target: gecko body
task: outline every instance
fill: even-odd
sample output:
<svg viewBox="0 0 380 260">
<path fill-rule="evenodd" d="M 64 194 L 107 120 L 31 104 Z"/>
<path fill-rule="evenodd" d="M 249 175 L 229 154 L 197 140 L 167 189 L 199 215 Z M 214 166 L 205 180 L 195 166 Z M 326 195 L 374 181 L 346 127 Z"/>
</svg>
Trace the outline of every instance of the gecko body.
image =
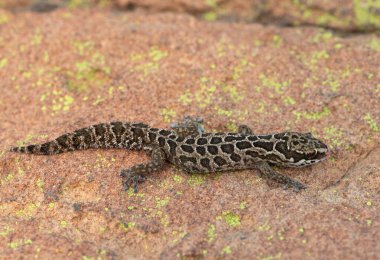
<svg viewBox="0 0 380 260">
<path fill-rule="evenodd" d="M 256 169 L 260 171 L 262 176 L 298 191 L 305 188 L 304 185 L 272 169 L 272 165 L 284 167 L 302 167 L 317 163 L 325 159 L 328 151 L 327 146 L 321 141 L 315 138 L 309 133 L 286 132 L 264 135 L 255 135 L 250 128 L 244 125 L 240 126 L 237 133 L 204 133 L 199 120 L 187 118 L 181 123 L 174 126 L 170 129 L 164 129 L 154 128 L 142 123 L 124 122 L 116 122 L 97 124 L 62 135 L 51 141 L 41 144 L 10 148 L 12 152 L 16 152 L 45 155 L 51 155 L 78 150 L 104 148 L 117 148 L 133 150 L 146 150 L 151 156 L 151 160 L 146 163 L 135 165 L 127 169 L 121 170 L 120 176 L 125 178 L 123 186 L 126 191 L 132 184 L 136 193 L 138 189 L 138 184 L 144 181 L 148 174 L 162 169 L 169 162 L 187 172 L 207 173 L 222 171 L 250 169 Z"/>
</svg>

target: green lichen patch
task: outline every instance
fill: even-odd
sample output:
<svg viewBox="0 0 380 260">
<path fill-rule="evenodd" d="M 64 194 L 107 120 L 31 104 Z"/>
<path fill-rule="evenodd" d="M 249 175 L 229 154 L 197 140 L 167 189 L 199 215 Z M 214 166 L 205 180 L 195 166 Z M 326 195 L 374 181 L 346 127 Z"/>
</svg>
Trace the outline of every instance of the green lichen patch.
<svg viewBox="0 0 380 260">
<path fill-rule="evenodd" d="M 94 53 L 91 60 L 85 60 L 79 61 L 75 63 L 75 69 L 70 71 L 66 72 L 67 83 L 67 90 L 74 92 L 80 92 L 87 91 L 94 88 L 99 88 L 104 86 L 111 81 L 110 75 L 111 69 L 105 65 L 105 59 L 103 55 L 99 53 Z"/>
<path fill-rule="evenodd" d="M 228 255 L 232 253 L 232 250 L 230 246 L 227 246 L 223 248 L 221 253 L 225 255 Z"/>
<path fill-rule="evenodd" d="M 240 225 L 240 217 L 239 215 L 232 212 L 228 210 L 222 212 L 222 215 L 226 223 L 231 227 L 236 227 Z"/>
<path fill-rule="evenodd" d="M 83 55 L 90 54 L 93 52 L 95 46 L 95 42 L 91 41 L 81 41 L 75 40 L 71 42 L 71 43 L 75 50 L 79 55 Z"/>
<path fill-rule="evenodd" d="M 173 180 L 177 183 L 179 184 L 182 183 L 183 179 L 180 175 L 176 174 L 173 176 Z"/>
<path fill-rule="evenodd" d="M 164 122 L 168 123 L 173 122 L 174 118 L 175 118 L 177 113 L 172 109 L 170 108 L 163 108 L 161 112 L 162 117 L 163 115 L 164 121 Z"/>
<path fill-rule="evenodd" d="M 100 153 L 97 153 L 97 158 L 95 164 L 93 164 L 93 168 L 98 169 L 105 168 L 109 168 L 116 160 L 114 157 L 110 158 L 106 157 Z"/>
<path fill-rule="evenodd" d="M 369 47 L 374 50 L 380 52 L 380 39 L 379 39 L 375 37 L 373 37 L 369 43 Z"/>
<path fill-rule="evenodd" d="M 320 120 L 325 117 L 329 116 L 331 113 L 329 108 L 328 107 L 324 107 L 321 112 L 315 112 L 297 111 L 293 111 L 294 116 L 295 116 L 297 121 L 302 120 L 300 119 L 304 118 L 308 120 L 316 120 L 314 121 Z"/>
<path fill-rule="evenodd" d="M 1 59 L 0 60 L 0 69 L 4 68 L 8 63 L 8 59 L 7 58 L 3 58 Z"/>
<path fill-rule="evenodd" d="M 91 0 L 69 0 L 66 5 L 70 9 L 82 8 L 89 7 L 93 4 L 93 1 Z"/>
<path fill-rule="evenodd" d="M 176 244 L 184 238 L 188 233 L 186 230 L 175 230 L 173 231 L 172 232 L 172 236 L 174 236 L 174 238 L 171 242 L 172 245 Z"/>
<path fill-rule="evenodd" d="M 207 232 L 207 239 L 208 243 L 212 243 L 216 238 L 217 236 L 216 232 L 216 228 L 215 225 L 211 224 L 209 224 Z"/>
<path fill-rule="evenodd" d="M 68 112 L 74 102 L 74 98 L 70 95 L 65 93 L 65 91 L 59 90 L 52 90 L 41 95 L 40 100 L 42 104 L 41 110 L 44 112 L 49 113 L 54 116 L 62 112 Z"/>
<path fill-rule="evenodd" d="M 343 139 L 344 136 L 343 131 L 338 128 L 334 126 L 329 126 L 331 127 L 327 127 L 323 128 L 324 134 L 325 139 L 327 139 L 329 144 L 330 148 L 337 148 L 342 147 L 345 143 Z"/>
<path fill-rule="evenodd" d="M 214 21 L 218 19 L 218 14 L 214 11 L 210 11 L 203 14 L 203 19 L 210 22 Z"/>
<path fill-rule="evenodd" d="M 278 81 L 277 79 L 269 77 L 266 75 L 262 74 L 258 76 L 261 82 L 261 85 L 267 88 L 272 89 L 273 89 L 276 94 L 281 95 L 283 94 L 286 88 L 290 85 L 290 81 Z"/>
<path fill-rule="evenodd" d="M 40 192 L 43 192 L 44 183 L 42 179 L 38 178 L 37 181 L 37 183 L 36 184 Z"/>
<path fill-rule="evenodd" d="M 0 12 L 0 25 L 7 23 L 9 20 L 9 16 L 6 14 L 2 12 Z"/>
<path fill-rule="evenodd" d="M 258 231 L 268 231 L 272 228 L 271 227 L 269 224 L 269 220 L 265 220 L 264 223 L 263 223 L 258 227 Z"/>
<path fill-rule="evenodd" d="M 240 203 L 239 206 L 240 209 L 243 210 L 247 208 L 247 203 L 248 202 L 244 201 Z"/>
<path fill-rule="evenodd" d="M 272 38 L 272 43 L 275 48 L 279 48 L 283 45 L 283 41 L 282 37 L 278 35 L 274 35 Z"/>
<path fill-rule="evenodd" d="M 130 57 L 130 60 L 133 66 L 133 68 L 129 71 L 133 72 L 137 72 L 141 73 L 141 75 L 140 80 L 144 80 L 148 75 L 155 73 L 159 71 L 159 67 L 162 60 L 168 56 L 168 52 L 160 49 L 158 47 L 154 46 L 152 47 L 151 47 L 148 53 L 132 53 Z"/>
<path fill-rule="evenodd" d="M 43 39 L 43 35 L 41 34 L 41 30 L 38 28 L 36 28 L 34 33 L 31 38 L 31 41 L 30 41 L 32 45 L 40 45 Z"/>
<path fill-rule="evenodd" d="M 0 237 L 5 237 L 14 232 L 15 230 L 15 229 L 8 225 L 3 225 L 5 226 L 1 226 L 0 229 Z"/>
<path fill-rule="evenodd" d="M 135 227 L 136 223 L 134 222 L 120 222 L 119 224 L 119 228 L 125 232 L 127 232 L 131 230 L 131 229 Z"/>
<path fill-rule="evenodd" d="M 363 120 L 364 119 L 366 123 L 367 123 L 373 132 L 379 132 L 379 128 L 377 123 L 376 122 L 373 118 L 371 114 L 372 113 L 368 113 L 364 116 Z"/>
<path fill-rule="evenodd" d="M 15 212 L 15 214 L 17 217 L 26 218 L 30 218 L 36 215 L 38 208 L 40 208 L 41 204 L 38 202 L 36 203 L 31 203 L 27 204 L 24 208 L 19 210 Z"/>
<path fill-rule="evenodd" d="M 380 2 L 375 0 L 353 0 L 353 6 L 355 14 L 356 22 L 356 23 L 359 27 L 364 29 L 369 28 L 379 28 L 380 26 L 380 15 L 378 14 L 380 9 Z"/>
<path fill-rule="evenodd" d="M 334 37 L 333 33 L 331 31 L 327 31 L 327 30 L 322 29 L 316 33 L 312 38 L 311 41 L 314 43 L 327 42 L 333 39 Z"/>
<path fill-rule="evenodd" d="M 8 247 L 15 250 L 21 248 L 19 247 L 23 247 L 27 245 L 30 245 L 34 242 L 30 239 L 26 238 L 24 239 L 12 240 L 12 241 L 8 243 Z"/>
<path fill-rule="evenodd" d="M 189 181 L 187 181 L 189 185 L 194 187 L 195 186 L 199 186 L 203 184 L 204 184 L 205 180 L 206 180 L 206 176 L 205 175 L 197 174 L 192 174 L 188 180 Z"/>
<path fill-rule="evenodd" d="M 155 197 L 156 207 L 158 209 L 159 209 L 165 206 L 170 202 L 170 198 L 168 197 L 166 197 L 163 199 L 157 196 Z"/>
</svg>

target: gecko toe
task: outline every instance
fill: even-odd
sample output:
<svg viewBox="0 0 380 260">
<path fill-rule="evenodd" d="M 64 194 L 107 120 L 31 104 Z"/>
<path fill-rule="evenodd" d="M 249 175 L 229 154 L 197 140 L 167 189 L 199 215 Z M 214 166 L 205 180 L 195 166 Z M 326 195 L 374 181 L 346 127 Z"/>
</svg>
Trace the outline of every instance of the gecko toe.
<svg viewBox="0 0 380 260">
<path fill-rule="evenodd" d="M 138 192 L 138 185 L 146 180 L 146 177 L 140 174 L 132 174 L 134 173 L 127 171 L 129 170 L 123 170 L 120 172 L 120 176 L 126 178 L 124 182 L 123 183 L 123 191 L 127 191 L 132 185 L 135 194 L 136 193 Z"/>
<path fill-rule="evenodd" d="M 306 186 L 299 182 L 295 181 L 290 181 L 286 183 L 283 187 L 284 190 L 287 190 L 288 188 L 292 188 L 294 192 L 298 193 L 299 192 L 304 189 L 306 189 Z"/>
</svg>

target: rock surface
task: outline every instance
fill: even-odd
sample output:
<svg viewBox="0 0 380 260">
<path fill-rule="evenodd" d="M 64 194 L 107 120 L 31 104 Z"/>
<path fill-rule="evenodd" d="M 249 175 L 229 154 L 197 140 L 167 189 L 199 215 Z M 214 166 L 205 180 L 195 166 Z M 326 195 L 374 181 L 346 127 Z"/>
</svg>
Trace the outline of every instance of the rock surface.
<svg viewBox="0 0 380 260">
<path fill-rule="evenodd" d="M 318 26 L 343 31 L 362 32 L 380 30 L 380 1 L 374 0 L 341 0 L 337 1 L 323 0 L 221 0 L 195 0 L 191 1 L 185 0 L 75 0 L 0 0 L 0 7 L 16 10 L 23 10 L 28 9 L 38 12 L 46 12 L 56 8 L 66 6 L 71 8 L 95 6 L 100 7 L 115 7 L 121 10 L 131 11 L 140 10 L 146 11 L 150 13 L 161 12 L 168 12 L 187 13 L 208 21 L 220 20 L 234 22 L 258 22 L 268 24 L 272 24 L 294 26 L 304 25 L 309 26 Z"/>
<path fill-rule="evenodd" d="M 261 259 L 297 259 L 305 257 L 316 259 L 374 259 L 380 255 L 380 197 L 380 38 L 374 34 L 343 36 L 318 28 L 281 28 L 273 26 L 200 21 L 187 14 L 146 14 L 95 9 L 70 10 L 59 9 L 45 14 L 0 10 L 0 131 L 0 257 L 13 259 L 37 257 L 43 258 L 162 259 L 192 258 Z M 155 173 L 140 188 L 140 193 L 122 192 L 119 170 L 149 159 L 143 153 L 118 150 L 89 150 L 53 156 L 33 156 L 7 153 L 7 149 L 15 144 L 43 142 L 65 132 L 96 123 L 116 120 L 141 121 L 159 127 L 164 127 L 186 115 L 198 115 L 205 119 L 207 129 L 214 131 L 235 131 L 239 122 L 251 125 L 256 134 L 289 130 L 313 133 L 329 145 L 332 155 L 327 161 L 309 168 L 278 170 L 306 184 L 308 189 L 298 194 L 270 186 L 253 171 L 229 172 L 211 175 L 188 175 L 171 166 L 159 173 Z"/>
</svg>

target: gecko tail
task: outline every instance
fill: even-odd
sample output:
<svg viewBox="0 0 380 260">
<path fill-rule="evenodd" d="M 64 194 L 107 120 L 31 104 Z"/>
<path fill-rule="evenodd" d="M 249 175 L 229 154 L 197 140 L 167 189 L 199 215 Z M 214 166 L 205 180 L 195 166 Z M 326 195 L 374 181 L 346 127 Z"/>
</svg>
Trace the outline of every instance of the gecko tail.
<svg viewBox="0 0 380 260">
<path fill-rule="evenodd" d="M 47 142 L 47 143 L 35 145 L 22 146 L 18 147 L 13 147 L 8 151 L 13 152 L 19 153 L 34 154 L 44 155 L 57 154 L 61 152 L 57 149 L 53 149 L 55 148 L 53 144 L 52 146 L 52 142 Z"/>
</svg>

